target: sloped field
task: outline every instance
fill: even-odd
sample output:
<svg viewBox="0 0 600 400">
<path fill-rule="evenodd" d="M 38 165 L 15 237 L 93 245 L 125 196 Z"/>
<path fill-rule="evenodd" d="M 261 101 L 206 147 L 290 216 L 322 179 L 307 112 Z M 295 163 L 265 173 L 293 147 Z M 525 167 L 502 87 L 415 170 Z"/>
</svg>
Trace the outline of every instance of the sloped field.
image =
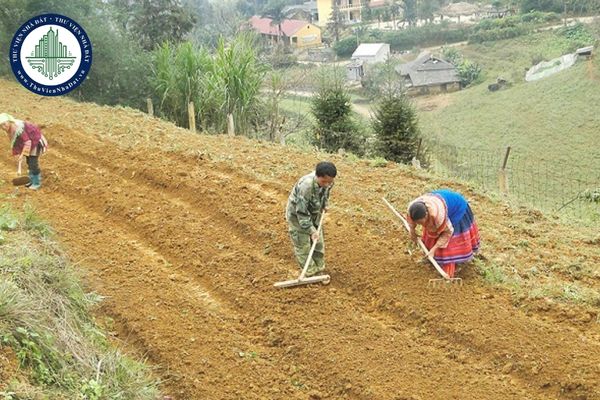
<svg viewBox="0 0 600 400">
<path fill-rule="evenodd" d="M 5 201 L 19 205 L 29 200 L 51 222 L 74 262 L 89 276 L 90 288 L 107 297 L 100 312 L 118 338 L 157 367 L 165 393 L 179 399 L 600 399 L 600 326 L 596 307 L 565 304 L 542 295 L 531 297 L 537 287 L 577 287 L 598 293 L 600 253 L 594 232 L 565 228 L 527 210 L 514 211 L 449 182 L 437 182 L 398 167 L 373 168 L 365 161 L 353 162 L 338 156 L 331 157 L 340 170 L 326 224 L 327 261 L 332 284 L 276 291 L 271 284 L 297 274 L 286 232 L 284 208 L 289 190 L 298 177 L 308 172 L 325 154 L 308 154 L 250 140 L 200 136 L 133 111 L 36 97 L 6 82 L 0 90 L 0 109 L 45 125 L 52 149 L 42 160 L 45 187 L 39 193 L 15 192 L 6 182 L 0 188 Z M 520 277 L 515 296 L 486 284 L 472 266 L 462 270 L 466 285 L 460 290 L 429 290 L 426 282 L 436 274 L 407 253 L 408 239 L 379 199 L 385 195 L 402 210 L 413 196 L 439 185 L 456 187 L 470 197 L 484 237 L 482 265 L 494 265 L 510 277 Z M 0 163 L 1 177 L 7 182 L 14 172 L 14 162 L 5 155 Z"/>
</svg>

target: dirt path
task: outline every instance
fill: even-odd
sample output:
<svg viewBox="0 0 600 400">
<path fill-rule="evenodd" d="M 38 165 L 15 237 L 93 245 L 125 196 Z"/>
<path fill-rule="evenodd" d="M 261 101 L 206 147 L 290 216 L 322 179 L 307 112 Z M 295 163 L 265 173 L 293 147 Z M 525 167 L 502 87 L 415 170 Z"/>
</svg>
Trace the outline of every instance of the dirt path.
<svg viewBox="0 0 600 400">
<path fill-rule="evenodd" d="M 271 283 L 296 275 L 282 213 L 290 186 L 319 159 L 320 155 L 299 153 L 277 146 L 244 139 L 197 136 L 132 111 L 33 97 L 13 85 L 0 89 L 0 109 L 46 124 L 52 150 L 41 160 L 45 174 L 44 189 L 38 193 L 21 193 L 15 197 L 11 186 L 0 186 L 0 191 L 15 207 L 29 201 L 52 223 L 71 257 L 89 277 L 90 287 L 107 298 L 100 312 L 114 320 L 114 331 L 140 354 L 146 355 L 164 381 L 164 392 L 180 399 L 600 399 L 600 329 L 594 311 L 542 301 L 515 303 L 510 295 L 484 284 L 471 268 L 463 272 L 467 284 L 461 291 L 428 291 L 426 281 L 435 274 L 405 253 L 406 241 L 380 202 L 383 194 L 400 206 L 433 183 L 398 168 L 377 169 L 336 158 L 340 173 L 326 227 L 331 285 L 275 291 Z M 470 192 L 484 232 L 487 257 L 502 248 L 515 264 L 551 258 L 560 265 L 576 258 L 572 240 L 578 242 L 578 252 L 597 265 L 600 259 L 596 247 L 583 243 L 578 232 L 559 242 L 565 233 L 548 222 L 534 221 L 528 229 L 553 242 L 553 247 L 533 239 L 526 255 L 513 245 L 523 238 L 508 223 L 519 216 Z M 14 167 L 5 156 L 0 164 L 0 173 L 6 182 Z M 597 277 L 582 278 L 592 287 L 598 288 Z"/>
</svg>

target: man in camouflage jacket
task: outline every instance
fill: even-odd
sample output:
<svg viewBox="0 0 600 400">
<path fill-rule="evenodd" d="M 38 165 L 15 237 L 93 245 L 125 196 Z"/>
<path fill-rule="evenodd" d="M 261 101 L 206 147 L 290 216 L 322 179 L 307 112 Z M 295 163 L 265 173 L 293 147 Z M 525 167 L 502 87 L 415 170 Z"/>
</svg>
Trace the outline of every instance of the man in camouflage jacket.
<svg viewBox="0 0 600 400">
<path fill-rule="evenodd" d="M 302 177 L 295 185 L 290 194 L 287 205 L 286 218 L 288 222 L 289 234 L 292 241 L 296 258 L 300 268 L 304 267 L 312 242 L 317 241 L 311 262 L 308 268 L 306 276 L 312 276 L 324 270 L 324 239 L 323 228 L 321 228 L 320 235 L 317 231 L 321 213 L 326 211 L 330 192 L 337 174 L 336 166 L 330 162 L 319 162 L 314 172 Z"/>
</svg>

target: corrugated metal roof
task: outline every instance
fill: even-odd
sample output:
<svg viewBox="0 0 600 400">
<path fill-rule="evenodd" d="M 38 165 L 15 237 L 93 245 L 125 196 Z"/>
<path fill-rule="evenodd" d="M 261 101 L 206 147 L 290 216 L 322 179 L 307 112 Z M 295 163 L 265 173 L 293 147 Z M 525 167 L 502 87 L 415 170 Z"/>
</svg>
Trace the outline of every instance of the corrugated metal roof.
<svg viewBox="0 0 600 400">
<path fill-rule="evenodd" d="M 411 70 L 416 69 L 416 65 L 417 66 L 421 64 L 431 57 L 431 54 L 427 52 L 423 52 L 419 54 L 416 59 L 410 62 L 397 66 L 396 69 L 397 72 L 402 75 L 407 75 L 409 74 Z"/>
<path fill-rule="evenodd" d="M 424 52 L 419 55 L 414 61 L 396 67 L 396 71 L 402 76 L 409 78 L 413 86 L 424 86 L 460 82 L 459 76 L 455 66 L 448 62 Z"/>
<path fill-rule="evenodd" d="M 366 57 L 373 56 L 377 55 L 380 50 L 384 47 L 389 45 L 383 43 L 364 43 L 359 45 L 352 55 L 352 57 Z"/>
<path fill-rule="evenodd" d="M 443 84 L 460 82 L 460 79 L 456 70 L 455 69 L 451 70 L 423 71 L 414 71 L 409 74 L 410 79 L 414 87 L 415 86 L 426 86 Z"/>
</svg>

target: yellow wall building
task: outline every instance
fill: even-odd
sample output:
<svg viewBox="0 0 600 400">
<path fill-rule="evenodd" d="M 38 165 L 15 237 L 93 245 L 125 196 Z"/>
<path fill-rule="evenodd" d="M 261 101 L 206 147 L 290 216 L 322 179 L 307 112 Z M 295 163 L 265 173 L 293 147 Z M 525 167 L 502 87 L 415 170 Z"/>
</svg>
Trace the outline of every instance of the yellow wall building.
<svg viewBox="0 0 600 400">
<path fill-rule="evenodd" d="M 253 16 L 250 21 L 252 27 L 266 39 L 274 43 L 282 41 L 293 47 L 300 48 L 312 47 L 321 45 L 321 29 L 317 26 L 301 20 L 286 20 L 281 23 L 281 32 L 279 32 L 279 27 L 273 24 L 271 19 Z"/>
<path fill-rule="evenodd" d="M 306 24 L 292 35 L 290 39 L 292 46 L 300 48 L 307 47 L 318 46 L 322 44 L 321 37 L 321 32 L 320 28 L 314 25 L 310 24 Z"/>
</svg>

